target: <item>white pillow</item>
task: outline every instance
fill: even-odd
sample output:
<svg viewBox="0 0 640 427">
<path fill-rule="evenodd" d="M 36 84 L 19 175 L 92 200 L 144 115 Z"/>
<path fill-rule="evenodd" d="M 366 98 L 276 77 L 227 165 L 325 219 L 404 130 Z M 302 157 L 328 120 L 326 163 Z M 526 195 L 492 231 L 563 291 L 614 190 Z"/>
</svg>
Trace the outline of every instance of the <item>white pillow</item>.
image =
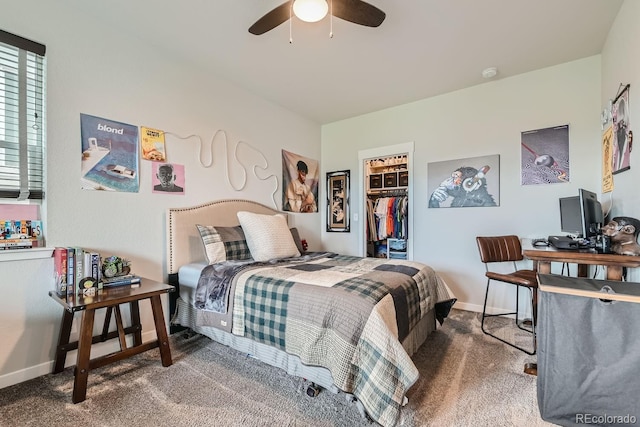
<svg viewBox="0 0 640 427">
<path fill-rule="evenodd" d="M 257 261 L 267 261 L 273 259 L 301 256 L 287 224 L 286 218 L 282 214 L 272 215 L 263 215 L 244 211 L 237 212 L 237 217 L 244 232 L 247 243 L 253 259 Z"/>
</svg>

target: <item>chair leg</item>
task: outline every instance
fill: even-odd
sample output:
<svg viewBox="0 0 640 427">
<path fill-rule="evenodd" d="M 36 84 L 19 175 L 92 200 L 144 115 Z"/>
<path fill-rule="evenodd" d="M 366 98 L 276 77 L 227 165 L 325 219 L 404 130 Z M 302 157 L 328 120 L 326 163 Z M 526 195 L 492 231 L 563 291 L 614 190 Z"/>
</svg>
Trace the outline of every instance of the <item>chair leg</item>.
<svg viewBox="0 0 640 427">
<path fill-rule="evenodd" d="M 484 333 L 488 335 L 493 336 L 493 335 L 484 329 L 484 322 L 487 317 L 497 317 L 516 314 L 518 313 L 514 312 L 503 313 L 493 314 L 487 314 L 486 311 L 487 304 L 491 279 L 488 279 L 485 294 L 481 323 L 481 329 Z"/>
<path fill-rule="evenodd" d="M 535 303 L 536 301 L 536 296 L 533 292 L 533 288 L 529 288 L 531 294 L 531 299 L 532 317 L 533 317 L 531 330 L 521 327 L 518 323 L 518 314 L 519 290 L 520 286 L 517 286 L 516 291 L 516 308 L 514 312 L 494 314 L 487 314 L 486 311 L 487 304 L 491 279 L 488 278 L 481 321 L 481 329 L 485 334 L 494 338 L 529 355 L 533 355 L 536 354 L 536 335 L 535 330 L 536 320 L 535 320 L 537 308 Z M 515 315 L 516 319 L 516 325 L 521 329 L 532 334 L 533 340 L 533 350 L 528 352 L 528 350 L 491 333 L 486 330 L 484 326 L 485 318 L 490 317 L 506 316 L 507 315 Z"/>
<path fill-rule="evenodd" d="M 537 336 L 536 332 L 537 318 L 537 289 L 530 289 L 531 293 L 532 315 L 532 334 L 534 354 L 537 350 Z M 529 362 L 524 364 L 524 373 L 530 375 L 537 376 L 537 362 Z"/>
<path fill-rule="evenodd" d="M 483 310 L 481 320 L 481 329 L 483 333 L 488 334 L 488 333 L 484 328 L 484 323 L 486 315 L 486 309 L 489 291 L 490 283 L 490 279 L 488 279 L 487 282 L 485 293 L 485 297 L 483 306 Z"/>
<path fill-rule="evenodd" d="M 519 292 L 520 286 L 516 286 L 516 296 L 515 315 L 515 320 L 516 326 L 520 327 L 518 319 L 519 307 Z"/>
</svg>

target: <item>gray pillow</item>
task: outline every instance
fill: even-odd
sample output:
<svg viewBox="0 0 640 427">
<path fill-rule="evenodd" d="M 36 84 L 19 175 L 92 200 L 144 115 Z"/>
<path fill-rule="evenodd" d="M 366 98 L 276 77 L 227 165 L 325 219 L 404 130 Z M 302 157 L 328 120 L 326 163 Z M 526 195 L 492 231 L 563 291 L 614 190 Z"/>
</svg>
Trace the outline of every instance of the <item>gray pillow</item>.
<svg viewBox="0 0 640 427">
<path fill-rule="evenodd" d="M 304 254 L 306 252 L 304 248 L 298 231 L 296 227 L 294 227 L 290 229 L 291 233 L 297 248 L 300 253 L 300 254 Z"/>
</svg>

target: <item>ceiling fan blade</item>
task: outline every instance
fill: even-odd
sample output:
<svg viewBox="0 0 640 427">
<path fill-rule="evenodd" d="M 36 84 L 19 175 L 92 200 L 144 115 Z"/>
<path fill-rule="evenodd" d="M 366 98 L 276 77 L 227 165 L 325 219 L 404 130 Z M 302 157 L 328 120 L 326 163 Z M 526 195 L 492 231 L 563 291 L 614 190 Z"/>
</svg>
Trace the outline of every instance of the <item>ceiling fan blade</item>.
<svg viewBox="0 0 640 427">
<path fill-rule="evenodd" d="M 290 13 L 291 1 L 287 1 L 269 12 L 259 19 L 249 28 L 249 32 L 255 35 L 260 35 L 278 26 L 286 21 L 290 18 Z"/>
<path fill-rule="evenodd" d="M 372 5 L 361 0 L 333 0 L 333 10 L 332 15 L 347 21 L 365 26 L 373 27 L 377 27 L 382 24 L 386 16 L 385 12 Z"/>
</svg>

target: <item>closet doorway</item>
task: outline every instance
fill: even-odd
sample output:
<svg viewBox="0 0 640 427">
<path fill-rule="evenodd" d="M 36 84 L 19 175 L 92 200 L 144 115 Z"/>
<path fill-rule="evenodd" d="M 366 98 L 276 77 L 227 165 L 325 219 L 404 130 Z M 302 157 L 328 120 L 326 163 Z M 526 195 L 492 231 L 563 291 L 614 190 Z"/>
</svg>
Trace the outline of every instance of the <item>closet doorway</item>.
<svg viewBox="0 0 640 427">
<path fill-rule="evenodd" d="M 362 191 L 359 203 L 359 211 L 361 215 L 358 228 L 359 256 L 404 259 L 413 260 L 413 207 L 411 202 L 413 198 L 413 164 L 414 142 L 400 144 L 359 151 L 358 156 L 359 163 L 358 186 Z M 389 216 L 393 211 L 395 218 Z"/>
</svg>

